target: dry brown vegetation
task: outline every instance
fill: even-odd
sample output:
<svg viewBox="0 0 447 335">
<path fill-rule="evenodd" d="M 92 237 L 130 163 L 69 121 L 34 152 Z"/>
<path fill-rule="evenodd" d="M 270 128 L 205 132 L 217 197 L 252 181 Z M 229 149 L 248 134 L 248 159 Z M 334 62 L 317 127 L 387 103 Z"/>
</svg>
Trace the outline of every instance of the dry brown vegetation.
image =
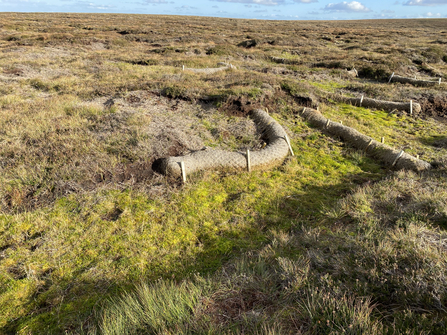
<svg viewBox="0 0 447 335">
<path fill-rule="evenodd" d="M 201 334 L 223 333 L 296 334 L 445 334 L 447 289 L 445 231 L 447 223 L 445 168 L 447 161 L 447 84 L 447 20 L 293 21 L 268 21 L 166 16 L 94 14 L 27 14 L 1 13 L 0 30 L 0 332 L 28 334 L 49 333 L 126 333 Z M 263 142 L 247 112 L 256 107 L 266 108 L 285 127 L 297 155 L 273 171 L 236 174 L 206 172 L 193 176 L 185 186 L 158 173 L 153 162 L 162 157 L 184 154 L 207 146 L 233 150 L 262 148 Z M 384 135 L 387 144 L 433 163 L 436 169 L 423 175 L 392 171 L 360 152 L 306 124 L 295 115 L 302 106 L 317 108 L 330 120 L 338 120 L 378 140 Z M 405 111 L 386 112 L 352 106 L 339 102 L 360 95 L 376 99 L 420 103 L 421 111 L 411 116 Z M 387 82 L 391 73 L 421 79 L 440 78 L 444 84 L 425 87 Z M 214 68 L 224 61 L 237 67 L 211 74 L 189 71 L 184 68 Z"/>
</svg>

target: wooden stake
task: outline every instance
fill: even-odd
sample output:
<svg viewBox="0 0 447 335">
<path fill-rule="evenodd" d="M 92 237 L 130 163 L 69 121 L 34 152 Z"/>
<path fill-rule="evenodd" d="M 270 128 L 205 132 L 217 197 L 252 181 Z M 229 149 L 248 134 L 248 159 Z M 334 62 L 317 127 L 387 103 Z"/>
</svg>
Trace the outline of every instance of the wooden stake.
<svg viewBox="0 0 447 335">
<path fill-rule="evenodd" d="M 343 125 L 343 121 L 340 121 L 340 124 Z"/>
<path fill-rule="evenodd" d="M 302 112 L 302 116 L 305 112 L 306 110 L 306 107 L 304 107 Z"/>
<path fill-rule="evenodd" d="M 384 143 L 384 137 L 381 137 L 381 143 Z"/>
<path fill-rule="evenodd" d="M 393 72 L 389 79 L 388 83 L 390 83 L 392 79 L 394 76 L 394 72 Z"/>
<path fill-rule="evenodd" d="M 441 85 L 441 82 L 442 78 L 439 78 L 439 85 Z"/>
<path fill-rule="evenodd" d="M 419 159 L 419 154 L 417 154 L 416 157 L 416 159 Z"/>
<path fill-rule="evenodd" d="M 250 172 L 251 170 L 250 154 L 250 150 L 248 148 L 246 152 L 247 166 L 247 171 Z"/>
<path fill-rule="evenodd" d="M 182 66 L 183 72 L 185 70 L 185 66 L 184 65 Z"/>
<path fill-rule="evenodd" d="M 183 183 L 186 183 L 186 170 L 185 165 L 183 161 L 180 162 L 182 177 Z"/>
<path fill-rule="evenodd" d="M 288 145 L 291 156 L 294 156 L 294 154 L 293 150 L 291 146 L 290 140 L 287 135 L 286 133 L 285 138 L 285 139 Z"/>
<path fill-rule="evenodd" d="M 414 114 L 413 113 L 413 104 L 411 99 L 410 101 L 410 115 Z"/>
<path fill-rule="evenodd" d="M 373 141 L 373 139 L 370 139 L 370 140 L 366 148 L 365 149 L 365 153 Z"/>
<path fill-rule="evenodd" d="M 392 165 L 393 166 L 397 163 L 398 159 L 403 155 L 404 151 L 402 150 L 397 156 L 394 161 Z"/>
<path fill-rule="evenodd" d="M 362 94 L 360 101 L 360 105 L 359 106 L 361 107 L 364 97 Z"/>
<path fill-rule="evenodd" d="M 327 122 L 325 127 L 327 128 L 329 126 L 330 122 L 329 118 L 328 120 L 327 118 Z"/>
</svg>

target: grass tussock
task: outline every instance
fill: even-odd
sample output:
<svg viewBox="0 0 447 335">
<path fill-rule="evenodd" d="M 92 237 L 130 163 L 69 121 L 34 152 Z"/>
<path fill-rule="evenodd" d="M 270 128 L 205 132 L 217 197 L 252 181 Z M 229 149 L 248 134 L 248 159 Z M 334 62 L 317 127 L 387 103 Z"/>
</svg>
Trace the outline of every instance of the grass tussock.
<svg viewBox="0 0 447 335">
<path fill-rule="evenodd" d="M 180 316 L 167 333 L 175 332 L 188 333 L 251 333 L 278 332 L 282 334 L 372 334 L 419 333 L 442 334 L 444 330 L 444 308 L 447 279 L 446 275 L 445 234 L 439 227 L 444 221 L 438 214 L 423 222 L 418 217 L 423 211 L 412 204 L 411 209 L 400 204 L 401 192 L 409 191 L 409 179 L 418 184 L 418 190 L 413 192 L 424 204 L 424 188 L 441 176 L 434 174 L 421 179 L 412 173 L 401 173 L 396 176 L 369 186 L 360 187 L 333 207 L 337 213 L 329 212 L 323 216 L 331 225 L 309 227 L 297 227 L 292 234 L 270 230 L 268 243 L 258 252 L 251 252 L 232 262 L 221 271 L 210 277 L 196 276 L 188 281 L 189 285 L 201 288 L 200 296 L 192 308 L 186 323 Z M 397 204 L 394 209 L 380 206 L 385 201 Z M 184 290 L 184 282 L 172 289 L 172 293 Z M 111 307 L 106 307 L 103 313 L 122 305 L 112 302 Z M 156 283 L 162 288 L 173 283 Z M 388 213 L 393 213 L 393 222 L 389 221 Z M 102 320 L 101 327 L 112 324 Z M 442 200 L 441 208 L 445 209 L 446 201 Z M 398 189 L 399 193 L 387 192 Z M 196 296 L 191 292 L 191 299 Z"/>
<path fill-rule="evenodd" d="M 110 303 L 111 307 L 101 316 L 101 327 L 100 329 L 102 334 L 133 334 L 150 333 L 165 334 L 178 332 L 187 329 L 174 329 L 183 323 L 187 323 L 191 318 L 198 304 L 203 292 L 203 287 L 194 284 L 190 282 L 184 282 L 179 285 L 173 284 L 175 283 L 162 281 L 153 285 L 142 284 L 133 291 L 119 299 L 113 300 Z"/>
</svg>

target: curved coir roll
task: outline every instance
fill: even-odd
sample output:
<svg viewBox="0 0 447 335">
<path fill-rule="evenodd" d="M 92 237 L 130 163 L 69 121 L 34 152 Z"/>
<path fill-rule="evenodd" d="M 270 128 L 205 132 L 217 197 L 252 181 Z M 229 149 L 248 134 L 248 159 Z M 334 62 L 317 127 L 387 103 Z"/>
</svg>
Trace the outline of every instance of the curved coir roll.
<svg viewBox="0 0 447 335">
<path fill-rule="evenodd" d="M 166 158 L 161 161 L 160 166 L 161 171 L 167 175 L 177 177 L 181 177 L 181 162 L 184 162 L 186 174 L 190 174 L 200 170 L 230 170 L 234 171 L 247 170 L 247 156 L 245 152 L 232 152 L 221 150 L 208 149 L 194 152 L 185 156 L 171 157 Z M 264 110 L 255 109 L 250 114 L 254 121 L 262 132 L 265 139 L 268 143 L 264 149 L 257 151 L 250 152 L 250 164 L 252 170 L 266 169 L 281 164 L 288 154 L 289 148 L 286 139 L 286 133 L 282 127 L 271 117 Z"/>
</svg>

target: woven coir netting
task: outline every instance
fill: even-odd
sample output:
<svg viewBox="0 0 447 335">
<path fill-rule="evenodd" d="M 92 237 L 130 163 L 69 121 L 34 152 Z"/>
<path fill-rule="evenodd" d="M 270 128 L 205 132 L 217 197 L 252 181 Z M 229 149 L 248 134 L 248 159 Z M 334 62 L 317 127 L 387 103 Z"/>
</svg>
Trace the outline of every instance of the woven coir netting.
<svg viewBox="0 0 447 335">
<path fill-rule="evenodd" d="M 304 108 L 299 114 L 313 126 L 323 130 L 330 134 L 340 138 L 354 147 L 363 150 L 373 157 L 390 166 L 394 166 L 398 169 L 403 169 L 419 171 L 427 170 L 431 168 L 431 164 L 425 161 L 416 158 L 402 151 L 396 150 L 382 143 L 376 141 L 370 137 L 363 134 L 352 128 L 343 125 L 339 123 L 333 122 L 323 116 L 319 111 L 309 108 Z"/>
<path fill-rule="evenodd" d="M 389 82 L 393 82 L 408 83 L 417 86 L 428 86 L 439 85 L 441 82 L 438 80 L 435 81 L 431 80 L 426 80 L 410 78 L 397 75 L 392 75 L 389 80 Z"/>
<path fill-rule="evenodd" d="M 396 110 L 410 112 L 417 114 L 422 110 L 420 104 L 412 102 L 395 102 L 389 101 L 379 100 L 368 98 L 346 98 L 342 101 L 353 105 L 358 106 L 377 109 L 391 112 L 392 111 Z"/>
<path fill-rule="evenodd" d="M 213 74 L 214 73 L 230 69 L 235 69 L 236 67 L 230 64 L 227 65 L 227 66 L 215 68 L 204 68 L 200 69 L 192 68 L 182 68 L 186 71 L 191 71 L 195 73 Z"/>
<path fill-rule="evenodd" d="M 177 177 L 181 177 L 181 162 L 184 162 L 185 170 L 185 174 L 190 174 L 200 170 L 225 170 L 234 171 L 247 170 L 247 152 L 232 152 L 220 150 L 207 149 L 194 152 L 188 155 L 176 157 L 169 157 L 161 160 L 160 165 L 160 170 L 167 175 Z M 281 164 L 288 153 L 289 148 L 286 140 L 287 136 L 283 128 L 271 117 L 263 110 L 258 109 L 251 111 L 250 115 L 262 133 L 264 139 L 268 143 L 264 149 L 250 153 L 250 164 L 252 170 L 266 169 Z"/>
</svg>

